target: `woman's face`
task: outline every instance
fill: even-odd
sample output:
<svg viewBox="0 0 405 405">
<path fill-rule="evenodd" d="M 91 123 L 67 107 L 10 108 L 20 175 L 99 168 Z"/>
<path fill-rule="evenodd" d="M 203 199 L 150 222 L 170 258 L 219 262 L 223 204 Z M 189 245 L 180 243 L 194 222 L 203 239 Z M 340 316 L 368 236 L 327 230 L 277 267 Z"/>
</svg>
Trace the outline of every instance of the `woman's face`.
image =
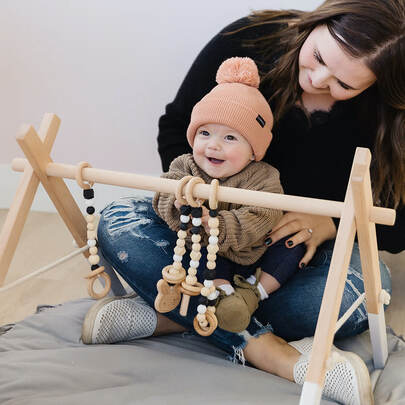
<svg viewBox="0 0 405 405">
<path fill-rule="evenodd" d="M 299 58 L 299 83 L 304 93 L 329 95 L 335 100 L 344 100 L 349 99 L 361 93 L 375 82 L 376 78 L 372 71 L 366 66 L 361 58 L 354 58 L 343 51 L 337 42 L 331 35 L 326 25 L 322 25 L 315 28 L 310 34 L 304 43 L 300 51 Z"/>
</svg>

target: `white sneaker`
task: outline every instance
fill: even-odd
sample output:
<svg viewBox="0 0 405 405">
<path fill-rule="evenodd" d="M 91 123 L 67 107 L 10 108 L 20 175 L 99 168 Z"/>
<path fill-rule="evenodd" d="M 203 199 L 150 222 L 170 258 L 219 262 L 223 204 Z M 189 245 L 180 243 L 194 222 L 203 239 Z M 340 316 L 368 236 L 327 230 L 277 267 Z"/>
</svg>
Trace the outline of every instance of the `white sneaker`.
<svg viewBox="0 0 405 405">
<path fill-rule="evenodd" d="M 132 340 L 150 336 L 152 335 L 156 328 L 157 322 L 157 315 L 154 309 L 147 304 L 143 299 L 135 294 L 131 294 L 123 297 L 107 297 L 96 302 L 87 313 L 82 326 L 82 341 L 86 344 L 100 344 L 113 343 Z"/>
<path fill-rule="evenodd" d="M 369 405 L 374 403 L 369 373 L 365 364 L 361 358 L 355 353 L 340 350 L 332 346 L 331 354 L 328 360 L 328 369 L 326 373 L 323 391 L 324 396 L 345 405 Z M 312 348 L 313 338 L 304 338 L 302 340 L 288 343 L 302 354 L 294 367 L 294 378 L 295 382 L 302 385 L 304 383 L 309 361 L 309 355 Z"/>
</svg>

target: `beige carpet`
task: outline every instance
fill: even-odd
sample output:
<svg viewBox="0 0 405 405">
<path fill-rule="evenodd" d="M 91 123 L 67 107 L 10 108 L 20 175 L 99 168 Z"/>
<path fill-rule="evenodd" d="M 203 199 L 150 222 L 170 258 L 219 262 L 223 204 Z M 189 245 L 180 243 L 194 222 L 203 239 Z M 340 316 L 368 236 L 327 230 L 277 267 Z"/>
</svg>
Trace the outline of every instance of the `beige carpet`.
<svg viewBox="0 0 405 405">
<path fill-rule="evenodd" d="M 83 256 L 79 255 L 51 270 L 12 289 L 0 293 L 0 324 L 10 323 L 18 321 L 33 313 L 39 304 L 56 304 L 87 296 L 86 282 L 83 278 L 89 271 L 89 264 Z M 63 222 L 57 214 L 34 212 L 30 212 L 16 252 L 7 275 L 5 285 L 66 255 L 74 250 L 71 236 Z M 405 301 L 402 296 L 405 289 L 405 251 L 398 255 L 392 255 L 382 252 L 383 258 L 391 270 L 393 281 L 393 291 L 391 304 L 386 313 L 386 321 L 398 334 L 405 335 Z M 4 222 L 7 214 L 7 210 L 0 210 L 0 229 Z"/>
</svg>

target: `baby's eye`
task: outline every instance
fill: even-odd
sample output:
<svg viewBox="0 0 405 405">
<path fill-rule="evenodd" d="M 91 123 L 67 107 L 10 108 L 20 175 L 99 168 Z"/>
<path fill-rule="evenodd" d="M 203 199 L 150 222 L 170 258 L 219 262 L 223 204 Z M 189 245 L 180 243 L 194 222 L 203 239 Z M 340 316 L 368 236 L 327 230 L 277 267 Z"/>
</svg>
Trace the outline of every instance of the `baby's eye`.
<svg viewBox="0 0 405 405">
<path fill-rule="evenodd" d="M 238 139 L 234 136 L 232 135 L 227 135 L 226 134 L 225 139 L 230 141 Z"/>
<path fill-rule="evenodd" d="M 209 136 L 209 132 L 205 130 L 201 130 L 200 132 L 199 130 L 199 134 L 203 135 L 204 136 Z"/>
</svg>

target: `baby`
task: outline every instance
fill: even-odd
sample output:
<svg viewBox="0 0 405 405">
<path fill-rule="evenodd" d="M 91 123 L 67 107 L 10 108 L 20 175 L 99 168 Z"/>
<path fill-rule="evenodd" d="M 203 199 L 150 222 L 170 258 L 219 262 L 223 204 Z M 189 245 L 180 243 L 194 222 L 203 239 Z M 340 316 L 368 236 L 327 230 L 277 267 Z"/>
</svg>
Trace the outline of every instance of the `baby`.
<svg viewBox="0 0 405 405">
<path fill-rule="evenodd" d="M 180 156 L 171 163 L 169 171 L 161 176 L 177 180 L 189 175 L 201 177 L 206 183 L 211 183 L 212 179 L 218 179 L 221 186 L 275 193 L 283 193 L 277 169 L 261 161 L 272 139 L 273 116 L 268 103 L 258 89 L 260 81 L 257 67 L 252 59 L 235 57 L 225 60 L 218 69 L 216 80 L 218 84 L 194 106 L 186 136 L 194 153 Z M 289 277 L 298 270 L 298 264 L 305 252 L 303 244 L 287 249 L 284 239 L 267 248 L 264 242 L 266 236 L 282 217 L 282 211 L 273 209 L 219 202 L 218 207 L 219 230 L 217 263 L 214 278 L 212 270 L 198 272 L 199 279 L 212 279 L 220 294 L 216 307 L 216 314 L 220 328 L 233 332 L 244 331 L 260 302 L 286 282 Z M 180 229 L 179 209 L 180 205 L 172 194 L 156 193 L 152 204 L 156 212 L 174 232 Z M 208 235 L 209 210 L 203 205 L 202 223 Z M 206 253 L 203 249 L 199 268 L 203 268 Z M 207 234 L 201 240 L 202 247 L 207 245 Z"/>
</svg>

